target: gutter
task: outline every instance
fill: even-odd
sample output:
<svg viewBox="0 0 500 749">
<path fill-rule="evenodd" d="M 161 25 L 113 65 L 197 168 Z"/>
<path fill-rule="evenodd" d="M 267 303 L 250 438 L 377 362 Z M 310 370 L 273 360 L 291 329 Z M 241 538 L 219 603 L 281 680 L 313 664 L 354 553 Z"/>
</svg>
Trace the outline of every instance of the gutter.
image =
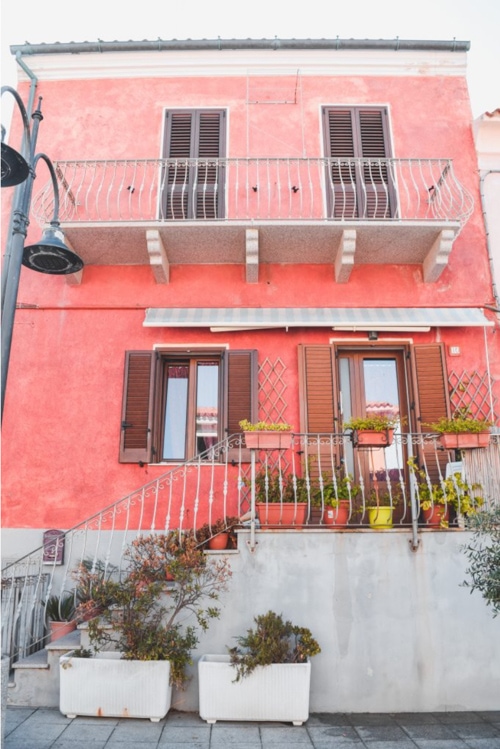
<svg viewBox="0 0 500 749">
<path fill-rule="evenodd" d="M 165 40 L 119 41 L 75 42 L 63 43 L 11 45 L 10 50 L 12 54 L 18 55 L 67 54 L 143 51 L 213 50 L 217 51 L 230 50 L 333 50 L 405 50 L 428 51 L 467 52 L 470 48 L 470 41 L 404 40 L 397 38 L 393 40 L 337 39 L 240 39 Z"/>
</svg>

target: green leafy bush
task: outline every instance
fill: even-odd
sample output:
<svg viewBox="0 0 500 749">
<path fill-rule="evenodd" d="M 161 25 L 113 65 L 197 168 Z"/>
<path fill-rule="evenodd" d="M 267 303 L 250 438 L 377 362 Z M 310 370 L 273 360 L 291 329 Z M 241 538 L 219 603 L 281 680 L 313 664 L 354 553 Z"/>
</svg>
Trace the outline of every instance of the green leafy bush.
<svg viewBox="0 0 500 749">
<path fill-rule="evenodd" d="M 275 663 L 300 663 L 321 652 L 319 644 L 313 637 L 311 631 L 307 628 L 297 626 L 288 621 L 284 621 L 282 615 L 277 614 L 270 610 L 265 614 L 255 617 L 254 621 L 256 625 L 255 629 L 248 629 L 246 635 L 237 637 L 238 645 L 232 648 L 228 648 L 232 665 L 236 670 L 236 682 L 250 674 L 256 667 L 269 665 Z"/>
<path fill-rule="evenodd" d="M 464 545 L 463 549 L 469 562 L 469 566 L 466 571 L 470 578 L 464 582 L 464 586 L 469 587 L 472 592 L 476 590 L 482 595 L 486 602 L 493 609 L 493 616 L 497 616 L 500 612 L 500 505 L 489 512 L 482 511 L 469 518 L 467 522 L 468 528 L 473 531 L 472 539 L 469 544 Z"/>
</svg>

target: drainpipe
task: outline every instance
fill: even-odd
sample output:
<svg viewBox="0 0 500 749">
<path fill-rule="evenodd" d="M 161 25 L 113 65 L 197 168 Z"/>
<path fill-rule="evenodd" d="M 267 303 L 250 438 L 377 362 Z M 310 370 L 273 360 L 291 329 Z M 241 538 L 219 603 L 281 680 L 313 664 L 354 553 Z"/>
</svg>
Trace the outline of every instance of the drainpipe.
<svg viewBox="0 0 500 749">
<path fill-rule="evenodd" d="M 489 237 L 488 222 L 485 202 L 484 185 L 487 177 L 493 174 L 500 174 L 500 170 L 496 169 L 492 169 L 480 173 L 480 193 L 482 212 L 486 234 L 486 241 L 487 251 L 490 268 L 492 279 L 492 288 L 495 301 L 495 307 L 500 309 L 500 299 L 496 288 L 494 272 L 494 264 L 491 250 L 490 235 Z"/>
<path fill-rule="evenodd" d="M 250 535 L 249 548 L 252 553 L 255 551 L 256 545 L 256 534 L 255 536 L 256 525 L 256 453 L 255 448 L 250 450 L 251 460 L 251 488 L 250 531 Z"/>
</svg>

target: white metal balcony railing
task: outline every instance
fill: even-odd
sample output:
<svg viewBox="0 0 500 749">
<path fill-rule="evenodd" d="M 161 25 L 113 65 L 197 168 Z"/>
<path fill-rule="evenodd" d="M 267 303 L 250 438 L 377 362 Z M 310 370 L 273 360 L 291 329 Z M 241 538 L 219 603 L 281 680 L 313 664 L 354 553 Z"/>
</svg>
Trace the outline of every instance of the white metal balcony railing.
<svg viewBox="0 0 500 749">
<path fill-rule="evenodd" d="M 60 161 L 55 163 L 61 196 L 60 219 L 64 222 L 153 222 L 202 220 L 213 221 L 366 221 L 439 221 L 465 223 L 473 210 L 473 198 L 455 176 L 452 161 L 445 159 L 342 159 L 320 158 L 222 158 L 218 159 L 173 159 Z M 51 221 L 53 206 L 53 188 L 48 182 L 35 196 L 32 207 L 34 215 L 42 223 Z"/>
<path fill-rule="evenodd" d="M 4 651 L 9 652 L 14 660 L 43 646 L 44 639 L 42 600 L 74 587 L 73 573 L 83 560 L 100 570 L 115 569 L 120 575 L 125 548 L 137 535 L 170 531 L 194 531 L 207 520 L 211 527 L 217 519 L 235 516 L 242 517 L 248 543 L 251 547 L 260 528 L 256 515 L 261 517 L 261 532 L 269 532 L 264 526 L 272 493 L 282 509 L 284 500 L 297 504 L 299 500 L 306 503 L 306 527 L 316 532 L 332 532 L 332 526 L 327 524 L 328 498 L 341 499 L 347 497 L 348 517 L 341 531 L 369 530 L 367 507 L 373 503 L 373 492 L 387 495 L 395 509 L 394 528 L 407 532 L 415 548 L 416 534 L 426 527 L 420 512 L 419 495 L 431 481 L 426 465 L 421 466 L 423 473 L 419 482 L 412 479 L 400 456 L 406 454 L 405 460 L 423 446 L 428 460 L 444 455 L 436 435 L 414 434 L 395 434 L 396 449 L 391 451 L 390 466 L 384 449 L 369 451 L 373 464 L 368 483 L 360 481 L 356 484 L 337 464 L 336 449 L 351 442 L 347 434 L 328 435 L 296 434 L 293 438 L 292 449 L 284 451 L 255 451 L 251 464 L 233 460 L 234 449 L 242 446 L 238 435 L 224 440 L 201 456 L 175 467 L 65 532 L 63 563 L 44 561 L 44 546 L 7 565 L 2 569 L 2 639 Z M 462 480 L 454 484 L 458 497 L 453 528 L 461 527 L 461 502 L 468 496 L 483 496 L 482 509 L 490 510 L 500 502 L 500 435 L 493 435 L 489 449 L 463 451 Z M 316 477 L 308 473 L 307 466 L 317 465 Z M 439 473 L 438 482 L 443 485 L 447 477 Z M 360 451 L 354 450 L 356 460 Z"/>
</svg>

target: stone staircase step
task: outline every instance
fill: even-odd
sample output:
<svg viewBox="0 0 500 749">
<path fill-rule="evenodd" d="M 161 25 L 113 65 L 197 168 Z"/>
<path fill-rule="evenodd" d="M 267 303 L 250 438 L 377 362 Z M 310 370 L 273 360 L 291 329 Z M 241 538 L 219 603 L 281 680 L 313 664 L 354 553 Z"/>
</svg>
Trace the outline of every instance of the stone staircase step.
<svg viewBox="0 0 500 749">
<path fill-rule="evenodd" d="M 61 655 L 80 646 L 81 634 L 79 630 L 75 630 L 67 635 L 47 644 L 43 649 L 24 658 L 13 664 L 14 681 L 9 683 L 7 699 L 9 705 L 36 707 L 59 707 L 59 659 Z"/>
</svg>

